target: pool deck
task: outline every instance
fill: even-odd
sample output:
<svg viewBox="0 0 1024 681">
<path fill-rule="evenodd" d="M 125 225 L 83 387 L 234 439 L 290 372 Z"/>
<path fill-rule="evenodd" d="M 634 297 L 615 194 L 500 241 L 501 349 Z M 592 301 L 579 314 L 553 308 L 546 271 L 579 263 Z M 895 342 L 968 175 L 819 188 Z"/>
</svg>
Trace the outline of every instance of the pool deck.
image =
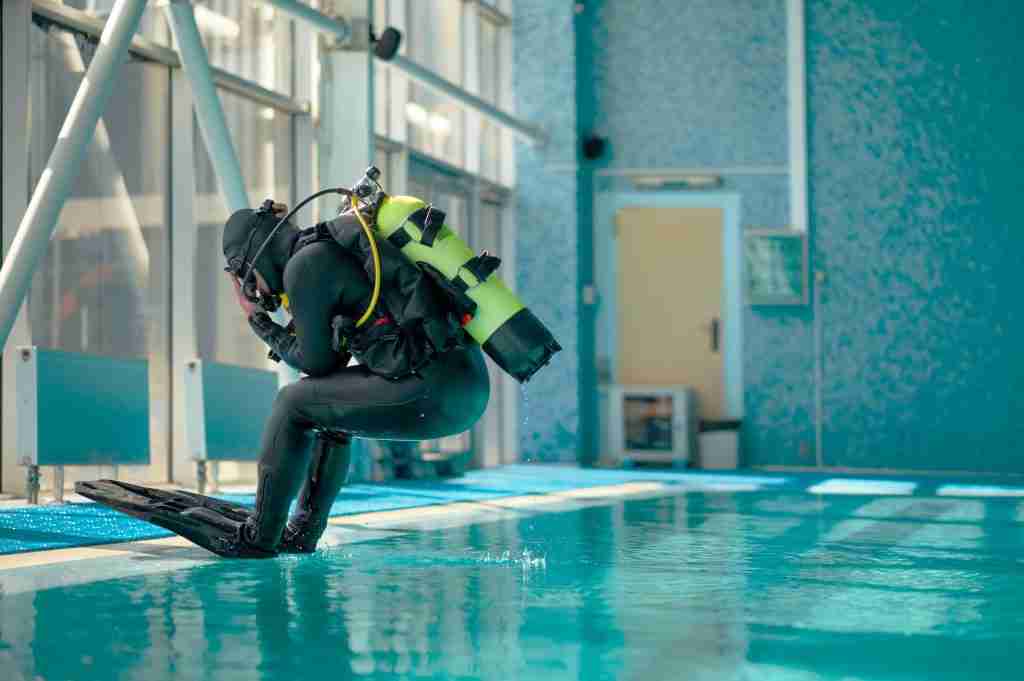
<svg viewBox="0 0 1024 681">
<path fill-rule="evenodd" d="M 364 484 L 347 486 L 332 509 L 329 531 L 320 544 L 325 547 L 380 538 L 400 532 L 419 532 L 540 513 L 574 510 L 583 506 L 614 503 L 622 499 L 681 494 L 689 491 L 735 493 L 769 491 L 816 495 L 912 496 L 977 498 L 992 497 L 1021 497 L 1020 513 L 1024 515 L 1024 485 L 999 485 L 978 481 L 953 481 L 931 477 L 830 475 L 818 473 L 772 473 L 583 469 L 567 466 L 524 464 L 469 472 L 462 478 L 382 484 Z M 126 575 L 181 568 L 218 558 L 165 531 L 91 503 L 0 508 L 0 587 L 8 593 L 110 578 L 110 565 L 118 565 L 115 571 Z M 252 495 L 224 494 L 225 498 L 252 504 Z"/>
</svg>

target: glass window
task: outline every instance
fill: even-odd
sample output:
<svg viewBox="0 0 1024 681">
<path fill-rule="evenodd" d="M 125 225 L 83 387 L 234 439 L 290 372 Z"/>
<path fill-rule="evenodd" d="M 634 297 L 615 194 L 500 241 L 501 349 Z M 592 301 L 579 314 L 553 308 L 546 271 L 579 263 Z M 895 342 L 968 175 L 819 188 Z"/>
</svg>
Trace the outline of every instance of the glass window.
<svg viewBox="0 0 1024 681">
<path fill-rule="evenodd" d="M 118 81 L 84 154 L 44 256 L 34 272 L 25 304 L 31 343 L 42 348 L 125 359 L 148 359 L 153 465 L 129 469 L 128 476 L 138 479 L 162 478 L 166 470 L 166 433 L 170 401 L 170 314 L 168 209 L 169 161 L 170 71 L 165 66 L 130 60 L 119 68 Z M 92 46 L 80 46 L 73 35 L 57 29 L 46 31 L 33 27 L 30 35 L 29 100 L 29 189 L 33 191 L 44 169 L 91 58 Z M 111 475 L 110 468 L 85 466 L 69 470 L 65 482 Z"/>
<path fill-rule="evenodd" d="M 461 0 L 437 0 L 430 2 L 410 0 L 408 6 L 408 25 L 416 28 L 405 33 L 409 58 L 427 67 L 445 79 L 458 85 L 463 84 L 463 16 Z M 465 165 L 464 136 L 464 110 L 451 99 L 411 81 L 406 113 L 409 141 L 412 147 L 460 168 Z"/>
<path fill-rule="evenodd" d="M 32 342 L 42 347 L 117 357 L 146 357 L 155 353 L 166 354 L 169 307 L 167 283 L 167 204 L 169 127 L 169 70 L 164 66 L 129 60 L 118 75 L 121 87 L 115 88 L 83 160 L 81 169 L 60 216 L 44 260 L 35 272 L 27 300 Z M 56 29 L 48 32 L 32 28 L 30 95 L 30 175 L 33 188 L 47 161 L 86 69 L 83 56 L 73 35 Z"/>
<path fill-rule="evenodd" d="M 196 145 L 196 193 L 195 208 L 198 232 L 196 262 L 196 323 L 200 357 L 221 362 L 257 368 L 268 368 L 267 347 L 255 336 L 237 302 L 232 284 L 223 270 L 222 231 L 229 212 L 219 192 L 219 187 L 197 124 Z M 291 205 L 293 152 L 291 116 L 221 90 L 220 96 L 245 179 L 250 201 L 253 207 L 268 197 Z"/>
<path fill-rule="evenodd" d="M 268 88 L 288 94 L 292 92 L 292 21 L 271 6 L 250 0 L 205 0 L 194 4 L 195 15 L 211 64 Z"/>
<path fill-rule="evenodd" d="M 501 102 L 500 35 L 500 28 L 486 18 L 482 18 L 480 24 L 479 57 L 480 87 L 480 95 L 482 99 L 500 108 Z M 480 172 L 483 177 L 496 182 L 500 179 L 501 157 L 501 143 L 502 129 L 487 119 L 482 117 L 481 122 Z"/>
<path fill-rule="evenodd" d="M 463 0 L 408 0 L 407 25 L 413 28 L 405 33 L 409 58 L 426 67 L 453 83 L 462 85 L 463 79 L 462 50 L 463 10 Z"/>
<path fill-rule="evenodd" d="M 145 9 L 141 18 L 138 33 L 147 39 L 162 45 L 169 46 L 171 39 L 163 9 L 156 2 L 150 2 Z M 113 7 L 115 0 L 64 0 L 63 4 L 69 7 L 87 12 L 105 20 L 109 15 Z"/>
<path fill-rule="evenodd" d="M 389 137 L 391 108 L 390 83 L 391 73 L 389 68 L 385 66 L 378 60 L 374 60 L 374 129 L 375 133 L 382 136 Z"/>
</svg>

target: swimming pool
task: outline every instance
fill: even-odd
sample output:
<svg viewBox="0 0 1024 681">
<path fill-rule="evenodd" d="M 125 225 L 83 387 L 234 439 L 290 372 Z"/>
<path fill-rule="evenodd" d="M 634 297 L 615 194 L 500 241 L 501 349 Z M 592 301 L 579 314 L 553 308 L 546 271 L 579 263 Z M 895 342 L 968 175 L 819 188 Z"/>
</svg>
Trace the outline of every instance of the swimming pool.
<svg viewBox="0 0 1024 681">
<path fill-rule="evenodd" d="M 953 498 L 934 496 L 811 495 L 802 490 L 705 491 L 638 488 L 626 499 L 583 495 L 538 505 L 482 503 L 475 514 L 412 512 L 386 524 L 334 522 L 328 547 L 315 555 L 254 562 L 210 560 L 197 551 L 168 547 L 64 566 L 63 570 L 95 572 L 84 584 L 7 590 L 0 601 L 0 670 L 4 679 L 388 679 L 843 679 L 1010 679 L 1020 673 L 1016 652 L 1024 642 L 1024 503 L 1020 498 Z"/>
</svg>

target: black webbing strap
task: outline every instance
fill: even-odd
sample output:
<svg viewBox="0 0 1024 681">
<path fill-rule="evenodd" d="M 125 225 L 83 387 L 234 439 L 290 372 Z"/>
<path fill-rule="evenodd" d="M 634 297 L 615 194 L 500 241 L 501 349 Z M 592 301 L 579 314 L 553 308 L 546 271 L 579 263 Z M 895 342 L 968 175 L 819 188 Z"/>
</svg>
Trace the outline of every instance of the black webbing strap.
<svg viewBox="0 0 1024 681">
<path fill-rule="evenodd" d="M 301 231 L 293 249 L 293 254 L 305 247 L 318 241 L 333 239 L 325 223 L 319 223 L 314 226 Z"/>
<path fill-rule="evenodd" d="M 472 258 L 462 265 L 462 268 L 467 270 L 472 273 L 479 283 L 483 283 L 492 274 L 497 270 L 501 263 L 500 258 L 491 255 L 484 251 L 479 255 Z"/>
<path fill-rule="evenodd" d="M 404 225 L 402 225 L 388 236 L 387 240 L 400 250 L 413 239 L 411 237 L 408 233 Z"/>
<path fill-rule="evenodd" d="M 427 205 L 409 215 L 405 222 L 387 238 L 392 244 L 401 249 L 412 240 L 406 228 L 406 223 L 411 222 L 421 231 L 421 237 L 418 243 L 431 248 L 445 222 L 446 214 L 442 211 Z"/>
</svg>

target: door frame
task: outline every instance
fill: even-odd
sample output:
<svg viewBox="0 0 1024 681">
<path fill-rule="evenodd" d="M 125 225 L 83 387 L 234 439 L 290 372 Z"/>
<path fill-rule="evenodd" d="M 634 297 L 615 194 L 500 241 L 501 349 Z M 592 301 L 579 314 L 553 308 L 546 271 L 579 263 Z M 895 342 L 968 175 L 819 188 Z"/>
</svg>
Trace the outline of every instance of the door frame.
<svg viewBox="0 0 1024 681">
<path fill-rule="evenodd" d="M 723 283 L 721 307 L 724 333 L 723 370 L 725 409 L 728 419 L 741 419 L 744 412 L 743 385 L 743 336 L 741 203 L 739 194 L 726 192 L 632 191 L 607 191 L 598 193 L 595 199 L 594 275 L 599 298 L 596 320 L 596 362 L 613 357 L 618 347 L 617 301 L 618 293 L 617 279 L 618 273 L 617 243 L 614 230 L 617 212 L 625 208 L 717 208 L 723 211 L 723 237 L 722 241 Z M 609 362 L 608 375 L 614 384 L 618 379 L 616 362 Z"/>
</svg>

